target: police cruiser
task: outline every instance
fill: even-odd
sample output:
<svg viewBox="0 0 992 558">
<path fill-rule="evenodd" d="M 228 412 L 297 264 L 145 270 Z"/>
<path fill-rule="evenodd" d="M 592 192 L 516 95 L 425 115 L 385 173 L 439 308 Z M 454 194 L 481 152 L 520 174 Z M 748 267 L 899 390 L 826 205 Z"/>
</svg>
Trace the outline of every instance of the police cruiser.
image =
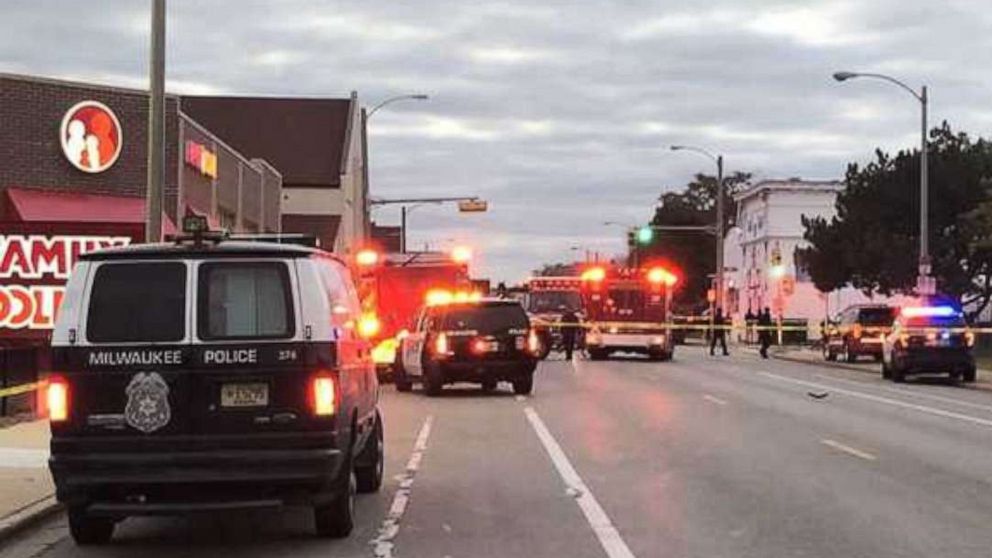
<svg viewBox="0 0 992 558">
<path fill-rule="evenodd" d="M 83 255 L 71 275 L 52 339 L 53 374 L 47 391 L 52 434 L 50 466 L 58 500 L 67 507 L 70 533 L 78 544 L 108 543 L 116 523 L 129 516 L 178 514 L 298 505 L 313 507 L 316 530 L 322 536 L 345 537 L 353 528 L 354 493 L 379 491 L 383 472 L 383 428 L 378 406 L 378 384 L 368 342 L 359 336 L 360 307 L 347 265 L 320 249 L 269 242 L 242 242 L 206 230 L 205 221 L 184 220 L 185 234 L 171 242 L 105 250 Z"/>
</svg>

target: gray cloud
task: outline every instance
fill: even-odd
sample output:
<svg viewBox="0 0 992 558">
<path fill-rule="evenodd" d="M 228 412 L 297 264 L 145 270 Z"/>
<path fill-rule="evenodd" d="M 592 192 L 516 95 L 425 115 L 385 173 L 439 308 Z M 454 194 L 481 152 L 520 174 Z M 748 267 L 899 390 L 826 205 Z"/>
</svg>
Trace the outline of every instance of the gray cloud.
<svg viewBox="0 0 992 558">
<path fill-rule="evenodd" d="M 458 216 L 451 208 L 423 207 L 411 215 L 411 245 L 460 239 L 476 244 L 483 275 L 516 280 L 544 261 L 573 258 L 573 245 L 615 253 L 622 250 L 621 231 L 601 226 L 602 221 L 646 221 L 660 191 L 681 186 L 694 172 L 710 170 L 707 160 L 666 150 L 670 143 L 693 143 L 726 154 L 728 167 L 767 176 L 840 177 L 848 161 L 869 159 L 875 146 L 891 150 L 916 144 L 917 108 L 909 96 L 883 83 L 864 80 L 837 85 L 829 76 L 837 68 L 892 72 L 915 86 L 926 81 L 932 88 L 932 122 L 943 120 L 974 134 L 985 134 L 992 121 L 988 100 L 992 20 L 984 1 L 883 0 L 674 2 L 670 1 L 479 1 L 341 2 L 314 0 L 173 0 L 169 2 L 168 73 L 170 89 L 183 92 L 345 96 L 354 88 L 367 104 L 396 93 L 423 91 L 432 95 L 430 102 L 397 104 L 377 114 L 371 124 L 372 178 L 375 195 L 479 194 L 492 201 L 491 214 Z M 97 4 L 42 0 L 6 0 L 0 7 L 0 70 L 102 81 L 141 87 L 146 83 L 148 2 L 110 0 Z M 375 215 L 386 223 L 397 216 L 384 208 Z"/>
</svg>

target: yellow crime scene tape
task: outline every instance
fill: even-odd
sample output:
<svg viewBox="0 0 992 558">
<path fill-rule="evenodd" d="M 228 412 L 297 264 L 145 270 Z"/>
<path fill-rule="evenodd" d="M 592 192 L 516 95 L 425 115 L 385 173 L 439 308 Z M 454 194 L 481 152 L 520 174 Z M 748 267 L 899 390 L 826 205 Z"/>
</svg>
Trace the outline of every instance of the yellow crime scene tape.
<svg viewBox="0 0 992 558">
<path fill-rule="evenodd" d="M 700 323 L 652 322 L 624 322 L 614 321 L 584 322 L 576 324 L 565 324 L 560 322 L 531 318 L 531 324 L 535 326 L 583 329 L 608 329 L 675 330 L 706 331 L 717 329 L 728 331 L 817 331 L 821 329 L 818 324 L 809 326 L 803 325 L 772 324 L 763 326 L 755 324 L 730 324 L 712 325 L 702 320 L 692 320 Z M 926 328 L 913 328 L 912 333 L 948 332 L 955 333 L 992 334 L 992 327 L 954 327 L 950 328 L 928 327 Z M 863 328 L 863 336 L 871 336 L 887 334 L 892 330 L 884 328 Z"/>
<path fill-rule="evenodd" d="M 47 385 L 47 381 L 39 381 L 37 382 L 27 383 L 0 389 L 0 398 L 9 397 L 23 394 L 42 389 Z"/>
</svg>

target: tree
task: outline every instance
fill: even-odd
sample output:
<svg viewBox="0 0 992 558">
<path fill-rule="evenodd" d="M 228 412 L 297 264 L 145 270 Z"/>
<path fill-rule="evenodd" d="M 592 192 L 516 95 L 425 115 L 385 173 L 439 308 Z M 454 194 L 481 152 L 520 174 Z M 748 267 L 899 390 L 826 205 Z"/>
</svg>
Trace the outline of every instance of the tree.
<svg viewBox="0 0 992 558">
<path fill-rule="evenodd" d="M 845 190 L 836 197 L 836 217 L 804 219 L 805 236 L 812 246 L 802 252 L 814 282 L 823 291 L 849 283 L 867 293 L 912 292 L 917 274 L 919 231 L 919 151 L 901 151 L 893 157 L 877 149 L 875 160 L 864 167 L 852 163 L 847 168 Z M 986 242 L 992 230 L 992 209 L 987 180 L 992 176 L 992 145 L 981 139 L 973 141 L 965 133 L 956 133 L 945 123 L 929 133 L 929 201 L 930 251 L 933 272 L 941 292 L 971 307 L 973 315 L 986 307 L 992 297 L 988 276 L 992 270 L 992 243 Z"/>
<path fill-rule="evenodd" d="M 682 305 L 695 306 L 705 305 L 706 291 L 712 286 L 709 277 L 715 271 L 715 238 L 711 232 L 695 231 L 661 231 L 656 232 L 650 245 L 641 247 L 641 260 L 661 259 L 671 263 L 681 271 L 681 281 L 675 296 L 676 302 Z M 699 174 L 682 191 L 665 193 L 660 196 L 659 203 L 651 223 L 655 227 L 674 226 L 713 226 L 716 213 L 717 180 L 714 176 Z M 724 178 L 726 188 L 724 202 L 724 229 L 728 230 L 734 225 L 736 217 L 736 205 L 732 197 L 750 180 L 751 174 L 738 172 Z"/>
</svg>

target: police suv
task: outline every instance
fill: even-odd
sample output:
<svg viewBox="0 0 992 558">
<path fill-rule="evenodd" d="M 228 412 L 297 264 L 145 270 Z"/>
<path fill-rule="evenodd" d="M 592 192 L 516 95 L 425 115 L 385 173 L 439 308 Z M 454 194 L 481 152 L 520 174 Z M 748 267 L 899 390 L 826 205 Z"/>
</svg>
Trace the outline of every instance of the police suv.
<svg viewBox="0 0 992 558">
<path fill-rule="evenodd" d="M 330 254 L 313 248 L 272 243 L 228 241 L 194 220 L 183 227 L 193 232 L 169 244 L 140 245 L 85 254 L 72 273 L 53 336 L 53 371 L 48 393 L 52 435 L 50 464 L 58 500 L 67 506 L 70 532 L 78 544 L 103 544 L 111 539 L 115 523 L 129 516 L 178 514 L 298 505 L 312 506 L 318 535 L 343 538 L 352 531 L 354 492 L 375 492 L 381 487 L 383 468 L 383 424 L 378 409 L 378 385 L 368 343 L 356 334 L 360 308 L 347 266 Z"/>
</svg>

